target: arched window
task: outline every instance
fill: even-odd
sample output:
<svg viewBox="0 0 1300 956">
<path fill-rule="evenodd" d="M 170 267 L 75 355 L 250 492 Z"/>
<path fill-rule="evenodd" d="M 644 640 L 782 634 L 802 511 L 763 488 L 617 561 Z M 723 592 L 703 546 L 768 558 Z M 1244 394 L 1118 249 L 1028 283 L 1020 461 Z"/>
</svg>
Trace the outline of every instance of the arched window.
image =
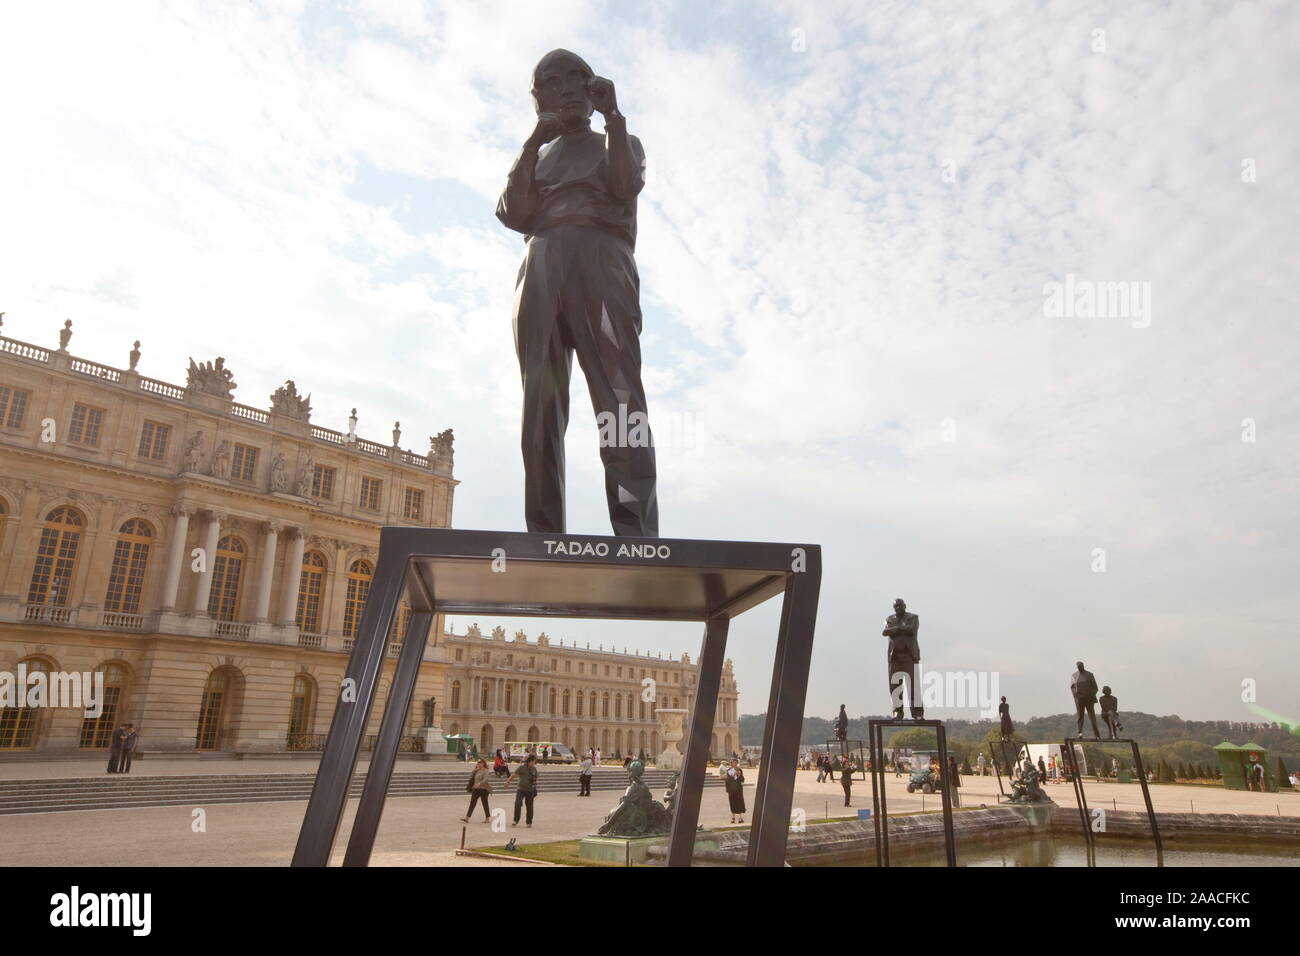
<svg viewBox="0 0 1300 956">
<path fill-rule="evenodd" d="M 597 695 L 594 690 L 590 692 L 589 701 L 589 715 L 594 717 L 597 713 Z"/>
<path fill-rule="evenodd" d="M 229 535 L 220 539 L 212 567 L 212 582 L 208 605 L 208 614 L 213 620 L 234 621 L 238 606 L 246 548 L 240 537 Z"/>
<path fill-rule="evenodd" d="M 459 711 L 461 708 L 461 698 L 462 686 L 460 680 L 453 681 L 451 692 L 451 701 L 450 706 L 452 710 Z"/>
<path fill-rule="evenodd" d="M 622 695 L 615 695 L 615 719 L 621 719 L 623 714 L 623 700 Z"/>
<path fill-rule="evenodd" d="M 579 717 L 583 716 L 585 693 L 578 691 L 575 698 L 576 707 L 575 714 Z"/>
<path fill-rule="evenodd" d="M 553 714 L 557 713 L 557 691 L 555 688 L 551 688 L 549 692 L 549 708 L 548 713 Z"/>
<path fill-rule="evenodd" d="M 527 686 L 527 713 L 531 714 L 536 713 L 535 698 L 535 687 L 530 682 Z"/>
<path fill-rule="evenodd" d="M 480 697 L 480 711 L 487 711 L 489 706 L 489 685 L 486 679 L 481 682 Z M 487 744 L 483 744 L 483 748 L 487 748 Z"/>
<path fill-rule="evenodd" d="M 527 739 L 528 742 L 538 742 L 540 739 L 540 731 L 536 725 L 529 727 Z"/>
<path fill-rule="evenodd" d="M 576 732 L 574 750 L 581 756 L 584 749 L 584 732 L 582 728 L 578 728 Z"/>
<path fill-rule="evenodd" d="M 571 694 L 569 690 L 565 689 L 562 696 L 562 712 L 564 716 L 568 716 L 570 714 L 571 700 Z"/>
<path fill-rule="evenodd" d="M 288 732 L 290 737 L 290 749 L 294 749 L 295 739 L 303 735 L 310 734 L 314 723 L 315 683 L 309 675 L 300 673 L 294 677 Z"/>
<path fill-rule="evenodd" d="M 480 729 L 479 739 L 478 744 L 480 751 L 490 751 L 494 748 L 493 730 L 491 724 L 484 724 Z"/>
<path fill-rule="evenodd" d="M 610 696 L 608 692 L 604 692 L 602 699 L 602 711 L 601 716 L 605 718 L 609 718 L 610 708 Z"/>
<path fill-rule="evenodd" d="M 622 730 L 615 731 L 615 752 L 621 756 L 624 752 L 623 739 L 623 734 Z"/>
<path fill-rule="evenodd" d="M 27 749 L 34 746 L 37 736 L 37 721 L 43 709 L 23 706 L 21 707 L 0 707 L 0 750 L 15 749 Z M 30 658 L 19 662 L 28 675 L 38 672 L 50 673 L 50 666 L 45 660 L 38 658 Z"/>
<path fill-rule="evenodd" d="M 143 519 L 130 519 L 122 525 L 116 542 L 104 604 L 105 611 L 133 615 L 140 614 L 143 586 L 154 535 L 152 527 Z"/>
<path fill-rule="evenodd" d="M 646 717 L 645 701 L 643 700 L 638 701 L 638 706 L 637 710 L 638 714 L 638 720 L 644 721 Z"/>
<path fill-rule="evenodd" d="M 634 703 L 634 694 L 629 693 L 626 698 L 626 713 L 629 720 L 633 719 Z"/>
<path fill-rule="evenodd" d="M 104 692 L 101 712 L 99 718 L 83 718 L 78 745 L 82 748 L 100 749 L 109 747 L 111 734 L 119 722 L 119 716 L 124 706 L 124 696 L 127 679 L 126 669 L 119 663 L 111 663 L 103 668 L 104 680 Z"/>
<path fill-rule="evenodd" d="M 300 630 L 310 633 L 320 633 L 320 613 L 326 564 L 324 556 L 320 552 L 312 550 L 304 553 L 301 570 L 296 621 Z"/>
<path fill-rule="evenodd" d="M 204 687 L 196 736 L 196 749 L 203 751 L 216 750 L 219 744 L 225 715 L 231 691 L 231 681 L 229 672 L 223 669 L 217 669 L 211 673 Z"/>
<path fill-rule="evenodd" d="M 65 506 L 54 509 L 47 514 L 41 533 L 27 600 L 28 605 L 68 606 L 76 568 L 80 543 L 85 523 L 83 515 L 74 508 Z"/>
<path fill-rule="evenodd" d="M 373 574 L 373 567 L 369 562 L 359 559 L 352 562 L 348 571 L 346 597 L 343 625 L 343 637 L 355 638 L 370 587 Z"/>
<path fill-rule="evenodd" d="M 506 682 L 505 687 L 505 708 L 506 712 L 513 712 L 513 682 Z"/>
</svg>

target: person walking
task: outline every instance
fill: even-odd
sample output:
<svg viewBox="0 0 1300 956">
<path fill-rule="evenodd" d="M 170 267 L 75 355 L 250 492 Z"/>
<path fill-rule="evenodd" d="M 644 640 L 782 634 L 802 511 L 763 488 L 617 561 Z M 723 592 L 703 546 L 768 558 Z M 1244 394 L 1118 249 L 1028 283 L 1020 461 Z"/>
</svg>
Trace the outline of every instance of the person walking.
<svg viewBox="0 0 1300 956">
<path fill-rule="evenodd" d="M 961 787 L 960 774 L 956 760 L 954 756 L 949 756 L 948 760 L 947 781 L 944 782 L 951 787 L 950 798 L 950 803 L 952 807 L 957 808 L 961 807 L 959 788 Z"/>
<path fill-rule="evenodd" d="M 726 773 L 725 786 L 732 816 L 732 823 L 744 823 L 743 817 L 747 809 L 745 803 L 743 791 L 744 781 L 744 775 L 737 758 L 733 757 L 730 768 Z"/>
<path fill-rule="evenodd" d="M 818 755 L 816 762 L 818 773 L 816 782 L 820 783 L 824 782 L 825 776 L 825 767 L 824 758 Z"/>
<path fill-rule="evenodd" d="M 1038 772 L 1040 783 L 1044 783 L 1048 780 L 1047 771 L 1042 755 L 1040 755 L 1037 762 Z"/>
<path fill-rule="evenodd" d="M 110 737 L 110 756 L 107 768 L 107 772 L 111 774 L 120 772 L 123 753 L 123 743 L 127 733 L 126 724 L 122 722 L 112 733 Z"/>
<path fill-rule="evenodd" d="M 533 827 L 534 801 L 537 792 L 538 776 L 536 765 L 536 755 L 529 753 L 518 769 L 509 775 L 506 782 L 517 779 L 517 791 L 515 796 L 513 826 L 519 825 L 522 807 L 526 804 L 526 827 Z"/>
<path fill-rule="evenodd" d="M 578 796 L 591 796 L 591 790 L 592 774 L 594 767 L 594 762 L 590 754 L 584 755 L 584 757 L 580 765 L 579 783 L 580 785 Z"/>
<path fill-rule="evenodd" d="M 980 752 L 977 759 L 977 774 L 981 776 L 986 775 L 987 763 L 984 753 Z"/>
<path fill-rule="evenodd" d="M 844 806 L 847 807 L 851 806 L 851 794 L 853 778 L 853 774 L 856 768 L 852 757 L 850 756 L 844 759 L 841 764 L 841 784 L 844 792 L 845 800 Z"/>
<path fill-rule="evenodd" d="M 123 739 L 122 750 L 121 773 L 129 773 L 133 757 L 137 747 L 139 734 L 129 722 L 126 726 L 126 734 Z"/>
<path fill-rule="evenodd" d="M 478 759 L 475 769 L 471 773 L 467 787 L 471 795 L 471 800 L 465 815 L 461 818 L 463 822 L 468 823 L 477 803 L 481 800 L 484 813 L 484 823 L 490 822 L 490 810 L 488 798 L 491 789 L 489 772 L 485 759 Z"/>
</svg>

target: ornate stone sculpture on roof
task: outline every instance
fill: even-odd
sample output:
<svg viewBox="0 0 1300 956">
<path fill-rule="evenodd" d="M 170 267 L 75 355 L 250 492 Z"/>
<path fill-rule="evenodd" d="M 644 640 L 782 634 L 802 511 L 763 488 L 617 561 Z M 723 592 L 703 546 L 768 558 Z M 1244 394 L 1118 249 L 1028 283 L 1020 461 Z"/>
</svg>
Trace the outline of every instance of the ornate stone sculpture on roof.
<svg viewBox="0 0 1300 956">
<path fill-rule="evenodd" d="M 302 420 L 308 420 L 311 412 L 310 393 L 305 397 L 300 396 L 293 380 L 287 381 L 270 396 L 273 412 L 291 418 Z"/>
<path fill-rule="evenodd" d="M 187 388 L 194 389 L 200 392 L 228 399 L 232 398 L 237 383 L 233 380 L 233 372 L 224 365 L 224 357 L 218 357 L 215 361 L 198 364 L 191 358 L 187 373 Z"/>
</svg>

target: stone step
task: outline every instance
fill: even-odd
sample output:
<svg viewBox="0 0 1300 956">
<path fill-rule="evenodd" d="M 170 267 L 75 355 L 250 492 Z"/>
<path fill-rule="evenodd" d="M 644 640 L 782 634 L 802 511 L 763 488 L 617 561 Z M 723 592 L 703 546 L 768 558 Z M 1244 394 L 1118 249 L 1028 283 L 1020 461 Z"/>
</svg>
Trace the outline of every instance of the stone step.
<svg viewBox="0 0 1300 956">
<path fill-rule="evenodd" d="M 237 775 L 163 776 L 105 781 L 97 778 L 76 778 L 48 781 L 9 781 L 0 791 L 0 815 L 99 809 L 121 809 L 154 806 L 299 801 L 308 800 L 315 780 L 315 774 L 283 774 L 279 775 Z M 394 775 L 389 785 L 388 796 L 464 796 L 465 772 Z M 577 772 L 553 771 L 539 777 L 540 793 L 577 792 Z M 626 785 L 626 775 L 602 771 L 593 775 L 592 791 L 622 791 Z M 653 789 L 665 787 L 671 774 L 667 771 L 655 771 L 642 778 Z M 503 786 L 504 781 L 494 781 L 493 796 L 508 798 L 515 788 Z M 365 777 L 358 775 L 351 781 L 349 796 L 360 797 Z M 721 786 L 721 782 L 714 774 L 705 777 L 706 786 Z"/>
</svg>

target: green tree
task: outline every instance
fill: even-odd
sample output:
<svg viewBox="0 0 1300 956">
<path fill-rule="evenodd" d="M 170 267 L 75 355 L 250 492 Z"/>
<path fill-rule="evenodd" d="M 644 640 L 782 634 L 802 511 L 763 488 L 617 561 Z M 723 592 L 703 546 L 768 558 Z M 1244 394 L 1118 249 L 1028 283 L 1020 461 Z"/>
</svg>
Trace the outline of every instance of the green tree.
<svg viewBox="0 0 1300 956">
<path fill-rule="evenodd" d="M 1157 782 L 1164 783 L 1172 783 L 1176 782 L 1174 773 L 1168 762 L 1163 757 L 1159 761 L 1157 771 Z"/>
</svg>

